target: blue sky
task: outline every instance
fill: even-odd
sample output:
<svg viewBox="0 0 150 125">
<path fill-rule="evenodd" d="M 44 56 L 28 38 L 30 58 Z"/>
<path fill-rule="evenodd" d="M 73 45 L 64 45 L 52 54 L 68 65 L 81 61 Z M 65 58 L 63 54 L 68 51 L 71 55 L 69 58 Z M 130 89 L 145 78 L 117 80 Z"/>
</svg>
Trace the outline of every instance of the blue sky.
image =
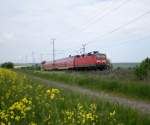
<svg viewBox="0 0 150 125">
<path fill-rule="evenodd" d="M 51 39 L 56 38 L 55 44 L 56 54 L 56 58 L 60 58 L 65 57 L 69 55 L 79 54 L 81 50 L 82 44 L 90 43 L 86 47 L 86 52 L 97 50 L 103 53 L 106 53 L 109 59 L 113 62 L 139 62 L 146 57 L 150 56 L 150 13 L 145 15 L 137 20 L 129 24 L 127 23 L 150 10 L 150 0 L 60 0 L 54 0 L 56 1 L 48 0 L 20 0 L 0 0 L 0 62 L 10 61 L 19 62 L 32 62 L 34 57 L 34 61 L 38 62 L 42 60 L 52 60 L 52 44 Z M 120 29 L 112 33 L 109 32 L 121 26 Z"/>
</svg>

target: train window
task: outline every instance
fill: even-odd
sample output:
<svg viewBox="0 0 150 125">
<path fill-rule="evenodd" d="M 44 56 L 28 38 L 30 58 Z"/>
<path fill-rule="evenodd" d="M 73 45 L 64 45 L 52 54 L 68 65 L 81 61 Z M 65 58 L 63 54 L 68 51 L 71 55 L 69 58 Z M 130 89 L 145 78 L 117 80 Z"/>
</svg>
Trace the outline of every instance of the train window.
<svg viewBox="0 0 150 125">
<path fill-rule="evenodd" d="M 104 54 L 96 54 L 97 59 L 102 59 L 106 58 L 106 55 Z"/>
</svg>

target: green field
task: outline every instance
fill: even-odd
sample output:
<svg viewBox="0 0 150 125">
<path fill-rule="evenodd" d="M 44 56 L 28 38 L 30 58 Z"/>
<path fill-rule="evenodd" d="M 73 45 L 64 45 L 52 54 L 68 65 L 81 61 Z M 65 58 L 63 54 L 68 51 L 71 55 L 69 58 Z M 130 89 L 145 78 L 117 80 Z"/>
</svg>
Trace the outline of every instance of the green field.
<svg viewBox="0 0 150 125">
<path fill-rule="evenodd" d="M 8 70 L 0 69 L 0 100 L 1 98 L 0 107 L 0 124 L 3 125 L 150 125 L 150 120 L 149 116 L 128 108 L 121 106 L 117 104 L 112 104 L 102 100 L 97 100 L 96 98 L 92 98 L 85 95 L 83 95 L 69 91 L 64 91 L 63 89 L 59 89 L 53 88 L 38 81 L 32 80 L 25 75 L 21 73 L 16 73 Z"/>
<path fill-rule="evenodd" d="M 138 63 L 112 63 L 113 67 L 113 69 L 122 68 L 126 69 L 129 68 L 134 68 L 140 64 Z"/>
</svg>

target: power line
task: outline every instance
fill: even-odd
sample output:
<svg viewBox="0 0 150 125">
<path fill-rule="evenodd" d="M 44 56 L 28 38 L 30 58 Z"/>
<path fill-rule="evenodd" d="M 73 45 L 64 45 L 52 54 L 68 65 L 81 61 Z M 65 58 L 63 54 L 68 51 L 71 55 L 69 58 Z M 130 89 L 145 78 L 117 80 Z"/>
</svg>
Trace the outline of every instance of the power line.
<svg viewBox="0 0 150 125">
<path fill-rule="evenodd" d="M 123 6 L 130 1 L 132 0 L 123 0 L 125 1 L 121 2 L 122 3 L 117 6 L 113 8 L 108 11 L 105 12 L 107 13 L 105 13 L 101 16 L 99 16 L 99 12 L 97 13 L 93 16 L 87 21 L 88 23 L 84 25 L 82 25 L 82 28 L 78 30 L 81 32 L 82 32 L 86 29 L 89 28 L 90 25 L 95 24 L 96 21 L 99 21 L 106 17 L 108 15 L 119 9 Z M 75 28 L 70 28 L 72 29 L 68 31 L 70 31 L 69 34 L 71 34 L 72 30 L 73 29 Z M 66 36 L 68 36 L 67 34 Z"/>
<path fill-rule="evenodd" d="M 139 20 L 143 17 L 149 14 L 150 14 L 150 10 L 149 10 L 144 13 L 136 17 L 124 24 L 119 26 L 116 28 L 115 28 L 112 30 L 102 35 L 100 36 L 102 37 L 106 37 L 104 36 L 109 35 L 113 33 L 118 31 L 124 27 L 133 23 Z M 95 43 L 93 41 L 95 40 L 89 42 L 86 44 Z M 98 36 L 96 39 L 99 38 Z"/>
<path fill-rule="evenodd" d="M 101 20 L 108 15 L 113 12 L 119 9 L 123 6 L 130 1 L 132 0 L 124 0 L 123 2 L 114 8 L 109 11 L 108 11 L 100 17 L 98 17 L 96 21 L 100 20 L 99 21 Z M 95 22 L 95 20 L 94 20 L 90 22 L 87 23 L 89 24 L 84 25 L 86 26 L 82 28 L 81 30 L 83 33 L 83 29 L 84 30 L 89 27 L 86 27 Z M 90 43 L 88 42 L 86 45 L 88 45 Z M 95 16 L 96 16 L 96 15 L 95 14 Z"/>
<path fill-rule="evenodd" d="M 92 20 L 95 18 L 98 18 L 96 17 L 100 15 L 98 14 L 102 11 L 97 11 L 99 12 L 94 13 L 94 16 L 92 13 L 93 17 L 92 15 L 88 20 L 85 20 L 89 23 L 82 25 L 83 28 L 84 25 L 88 25 L 91 21 Z M 110 5 L 114 2 L 112 0 Z M 68 31 L 72 31 L 73 27 L 71 30 Z M 106 9 L 106 8 L 105 7 L 105 9 Z"/>
<path fill-rule="evenodd" d="M 142 40 L 146 38 L 150 38 L 150 35 L 148 35 L 146 36 L 134 39 L 127 40 L 123 40 L 123 41 L 117 44 L 108 46 L 104 46 L 103 48 L 109 48 L 107 47 L 112 48 L 116 47 L 126 44 L 128 44 L 126 43 L 132 40 L 133 41 L 137 41 Z"/>
<path fill-rule="evenodd" d="M 133 23 L 139 20 L 143 17 L 148 14 L 150 14 L 150 10 L 148 11 L 147 11 L 144 13 L 136 17 L 122 25 L 121 25 L 116 28 L 115 28 L 107 33 L 106 33 L 100 36 L 103 37 L 107 35 L 109 35 L 113 33 L 118 31 L 123 28 L 123 27 Z M 93 41 L 95 40 L 91 41 L 85 44 L 87 45 L 91 43 L 95 43 Z M 65 51 L 69 50 L 67 49 L 68 50 L 63 50 Z M 99 38 L 99 37 L 98 36 L 98 38 Z M 96 37 L 96 39 L 97 39 L 97 38 Z M 76 52 L 77 52 L 77 51 L 76 50 Z"/>
<path fill-rule="evenodd" d="M 108 32 L 102 35 L 100 36 L 102 37 L 106 37 L 104 36 L 109 35 L 113 33 L 118 31 L 123 28 L 123 27 L 133 23 L 139 20 L 146 15 L 150 13 L 150 9 L 149 11 L 147 11 L 141 15 L 136 17 L 136 18 L 133 19 L 124 24 L 119 26 Z M 94 40 L 87 42 L 87 45 L 91 43 L 95 43 L 93 42 Z M 123 1 L 126 2 L 130 2 L 128 1 Z M 99 38 L 98 36 L 96 39 Z M 117 8 L 116 7 L 116 9 L 117 9 Z"/>
<path fill-rule="evenodd" d="M 108 48 L 109 46 L 109 49 L 120 46 L 126 44 L 128 44 L 126 43 L 132 40 L 133 41 L 137 41 L 142 40 L 146 38 L 150 37 L 150 35 L 148 35 L 140 38 L 139 38 L 127 40 L 123 40 L 123 41 L 117 44 L 113 45 L 104 46 L 103 48 Z M 81 48 L 81 49 L 77 50 L 73 51 L 78 54 L 80 51 L 81 53 L 81 50 L 82 49 L 82 53 L 83 52 L 84 52 L 86 51 L 83 51 L 83 49 L 84 48 L 85 50 L 84 46 L 85 48 L 86 44 L 82 44 L 83 46 L 83 48 Z M 42 55 L 49 55 L 47 56 L 52 55 L 54 54 L 52 53 L 44 53 L 46 54 L 42 53 Z M 61 54 L 65 54 L 63 53 L 58 53 Z M 65 49 L 64 51 L 66 51 Z M 62 51 L 63 51 L 63 50 L 62 49 Z"/>
<path fill-rule="evenodd" d="M 100 21 L 107 16 L 115 11 L 119 9 L 123 6 L 130 1 L 132 0 L 126 0 L 124 1 L 116 7 L 108 11 L 104 14 L 96 19 L 97 20 L 92 20 L 92 21 L 88 23 L 89 24 L 84 27 L 80 29 L 82 30 L 80 31 L 83 31 L 88 28 L 89 28 L 89 25 L 95 24 L 95 23 Z"/>
</svg>

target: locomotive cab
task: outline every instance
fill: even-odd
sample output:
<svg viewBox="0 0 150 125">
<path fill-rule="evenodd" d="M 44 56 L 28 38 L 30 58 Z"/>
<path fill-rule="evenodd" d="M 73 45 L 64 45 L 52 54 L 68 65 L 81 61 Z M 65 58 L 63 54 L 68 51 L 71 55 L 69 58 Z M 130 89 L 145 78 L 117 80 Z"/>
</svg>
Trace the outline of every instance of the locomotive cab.
<svg viewBox="0 0 150 125">
<path fill-rule="evenodd" d="M 97 59 L 106 59 L 106 55 L 105 54 L 101 54 L 99 53 L 97 54 L 96 55 Z"/>
<path fill-rule="evenodd" d="M 101 69 L 105 69 L 107 66 L 107 59 L 106 55 L 101 53 L 97 53 L 96 56 L 96 63 L 98 68 Z"/>
</svg>

